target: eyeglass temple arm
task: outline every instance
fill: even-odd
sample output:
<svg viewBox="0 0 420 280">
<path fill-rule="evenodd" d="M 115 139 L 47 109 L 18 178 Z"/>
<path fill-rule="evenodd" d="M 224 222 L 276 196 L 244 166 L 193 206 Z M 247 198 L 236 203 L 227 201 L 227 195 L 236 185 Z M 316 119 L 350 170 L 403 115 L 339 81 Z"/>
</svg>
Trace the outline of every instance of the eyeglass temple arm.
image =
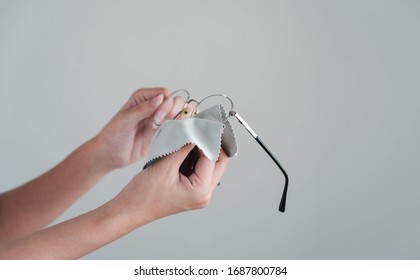
<svg viewBox="0 0 420 280">
<path fill-rule="evenodd" d="M 285 185 L 281 199 L 279 207 L 279 211 L 281 212 L 285 212 L 286 200 L 288 188 L 288 185 L 289 179 L 287 174 L 279 162 L 270 151 L 258 136 L 255 132 L 245 121 L 238 113 L 232 110 L 229 114 L 230 115 L 236 117 L 236 118 L 247 130 L 265 151 L 275 163 L 279 168 L 283 174 L 285 178 Z"/>
</svg>

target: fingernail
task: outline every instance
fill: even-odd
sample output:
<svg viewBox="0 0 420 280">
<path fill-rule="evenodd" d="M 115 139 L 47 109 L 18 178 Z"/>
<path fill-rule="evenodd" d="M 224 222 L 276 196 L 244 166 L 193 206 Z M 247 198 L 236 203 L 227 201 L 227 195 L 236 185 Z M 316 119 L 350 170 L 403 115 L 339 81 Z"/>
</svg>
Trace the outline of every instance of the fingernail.
<svg viewBox="0 0 420 280">
<path fill-rule="evenodd" d="M 167 112 L 163 111 L 158 112 L 156 115 L 155 114 L 153 121 L 154 119 L 154 125 L 160 125 L 162 121 L 163 121 L 167 114 Z"/>
<path fill-rule="evenodd" d="M 161 94 L 157 96 L 152 99 L 151 98 L 150 104 L 152 107 L 156 107 L 162 103 L 163 99 L 163 95 Z"/>
</svg>

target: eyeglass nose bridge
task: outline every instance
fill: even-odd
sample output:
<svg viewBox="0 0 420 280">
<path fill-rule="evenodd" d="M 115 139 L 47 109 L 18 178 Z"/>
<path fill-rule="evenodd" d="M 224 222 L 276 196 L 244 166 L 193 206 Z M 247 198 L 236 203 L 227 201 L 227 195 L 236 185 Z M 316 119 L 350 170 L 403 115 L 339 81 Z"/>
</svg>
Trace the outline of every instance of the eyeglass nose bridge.
<svg viewBox="0 0 420 280">
<path fill-rule="evenodd" d="M 181 114 L 187 114 L 191 112 L 186 108 L 192 108 L 191 115 L 196 115 L 199 111 L 199 107 L 204 101 L 213 97 L 222 97 L 228 100 L 231 106 L 230 105 L 230 110 L 226 111 L 226 119 L 222 121 L 224 122 L 222 123 L 226 123 L 228 119 L 232 116 L 231 112 L 233 112 L 234 108 L 234 104 L 231 98 L 223 94 L 215 94 L 209 95 L 199 101 L 190 98 L 190 95 L 188 91 L 184 89 L 178 89 L 171 93 L 170 97 L 174 97 L 176 95 L 180 93 L 182 93 L 186 94 L 186 100 L 181 110 L 174 116 L 174 120 L 178 118 Z M 193 106 L 189 106 L 193 103 L 195 103 L 195 105 Z"/>
<path fill-rule="evenodd" d="M 198 113 L 199 112 L 198 109 L 199 102 L 194 99 L 190 99 L 186 101 L 181 112 L 187 115 L 190 114 L 192 116 Z M 191 105 L 192 103 L 196 103 L 192 105 Z"/>
<path fill-rule="evenodd" d="M 191 100 L 192 100 L 190 97 L 190 93 L 185 89 L 177 89 L 170 94 L 168 98 L 175 98 L 175 96 L 182 94 L 186 95 L 185 96 L 185 102 L 183 106 L 179 112 L 173 117 L 173 120 L 177 119 L 181 114 L 186 112 L 186 108 Z"/>
</svg>

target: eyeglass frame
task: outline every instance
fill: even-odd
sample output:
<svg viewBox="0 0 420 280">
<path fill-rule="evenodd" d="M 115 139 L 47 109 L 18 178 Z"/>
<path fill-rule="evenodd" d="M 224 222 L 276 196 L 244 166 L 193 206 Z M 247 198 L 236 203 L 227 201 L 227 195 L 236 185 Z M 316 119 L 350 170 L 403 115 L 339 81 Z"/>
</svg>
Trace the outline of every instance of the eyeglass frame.
<svg viewBox="0 0 420 280">
<path fill-rule="evenodd" d="M 240 124 L 242 124 L 251 135 L 263 149 L 270 157 L 278 167 L 281 171 L 285 178 L 285 183 L 283 191 L 278 210 L 281 212 L 285 212 L 286 200 L 288 189 L 289 182 L 289 178 L 286 172 L 280 163 L 277 159 L 264 143 L 261 139 L 242 117 L 234 110 L 234 104 L 231 98 L 223 94 L 214 94 L 207 96 L 199 101 L 190 98 L 190 95 L 188 91 L 184 89 L 179 89 L 172 92 L 169 97 L 172 97 L 180 92 L 186 93 L 186 100 L 182 109 L 175 115 L 173 119 L 178 118 L 182 113 L 186 114 L 190 113 L 188 110 L 190 104 L 194 102 L 196 104 L 194 108 L 192 108 L 191 115 L 194 115 L 198 113 L 198 106 L 204 101 L 212 97 L 220 96 L 226 98 L 230 102 L 231 106 L 226 118 L 223 122 L 224 123 L 232 116 L 236 118 Z"/>
</svg>

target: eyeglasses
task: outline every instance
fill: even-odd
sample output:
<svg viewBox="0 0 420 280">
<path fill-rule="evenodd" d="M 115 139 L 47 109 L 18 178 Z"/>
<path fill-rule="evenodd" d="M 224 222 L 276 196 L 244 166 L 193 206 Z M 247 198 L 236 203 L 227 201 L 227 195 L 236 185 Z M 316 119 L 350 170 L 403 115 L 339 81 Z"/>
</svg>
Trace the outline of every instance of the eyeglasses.
<svg viewBox="0 0 420 280">
<path fill-rule="evenodd" d="M 235 117 L 239 123 L 243 125 L 250 134 L 270 157 L 274 162 L 283 174 L 285 179 L 285 183 L 278 210 L 281 212 L 285 212 L 286 200 L 288 188 L 289 179 L 287 173 L 276 158 L 271 152 L 261 139 L 242 117 L 234 110 L 234 105 L 232 100 L 227 96 L 223 94 L 213 94 L 206 97 L 198 101 L 190 98 L 190 95 L 188 91 L 184 89 L 180 89 L 171 93 L 171 95 L 165 100 L 168 101 L 173 102 L 174 99 L 183 100 L 183 106 L 181 110 L 174 116 L 174 120 L 175 119 L 182 115 L 192 116 L 198 113 L 201 108 L 207 103 L 207 106 L 210 102 L 213 104 L 221 104 L 225 111 L 228 106 L 231 109 L 227 111 L 225 118 L 223 121 L 224 124 L 230 117 Z"/>
</svg>

